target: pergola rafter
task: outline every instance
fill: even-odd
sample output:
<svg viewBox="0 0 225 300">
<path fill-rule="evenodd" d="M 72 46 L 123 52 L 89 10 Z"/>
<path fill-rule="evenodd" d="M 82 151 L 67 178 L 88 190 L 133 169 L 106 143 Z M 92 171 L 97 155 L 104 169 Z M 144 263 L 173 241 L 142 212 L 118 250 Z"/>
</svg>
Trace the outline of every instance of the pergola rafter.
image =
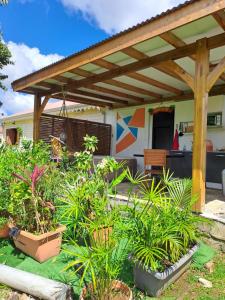
<svg viewBox="0 0 225 300">
<path fill-rule="evenodd" d="M 127 74 L 127 76 L 138 81 L 146 83 L 152 86 L 154 86 L 160 89 L 165 90 L 171 93 L 178 95 L 182 93 L 182 91 L 178 89 L 166 84 L 156 80 L 149 77 L 136 72 L 132 73 Z M 119 66 L 115 64 L 107 61 L 103 59 L 99 59 L 95 61 L 95 64 L 106 69 L 115 69 Z"/>
</svg>

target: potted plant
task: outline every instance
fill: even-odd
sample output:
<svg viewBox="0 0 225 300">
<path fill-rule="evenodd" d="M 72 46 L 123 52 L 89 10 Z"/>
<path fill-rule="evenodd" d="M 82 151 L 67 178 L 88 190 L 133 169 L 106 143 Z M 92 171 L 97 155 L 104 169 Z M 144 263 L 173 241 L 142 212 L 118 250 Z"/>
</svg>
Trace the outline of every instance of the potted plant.
<svg viewBox="0 0 225 300">
<path fill-rule="evenodd" d="M 8 218 L 7 218 L 3 216 L 1 217 L 0 215 L 0 238 L 7 238 L 9 235 L 9 229 L 8 222 Z"/>
<path fill-rule="evenodd" d="M 94 239 L 92 235 L 88 236 L 91 240 L 91 246 L 87 243 L 83 246 L 78 245 L 75 241 L 71 249 L 65 251 L 69 254 L 72 259 L 66 269 L 72 269 L 77 274 L 79 274 L 80 281 L 80 285 L 84 286 L 81 291 L 79 300 L 132 300 L 133 298 L 131 289 L 124 283 L 118 279 L 122 269 L 125 260 L 127 256 L 127 250 L 128 240 L 119 240 L 114 237 L 112 228 L 108 230 L 109 234 L 103 243 L 101 237 L 95 237 Z M 96 228 L 99 227 L 97 223 Z"/>
<path fill-rule="evenodd" d="M 22 139 L 19 145 L 14 146 L 12 145 L 8 145 L 4 142 L 0 143 L 0 237 L 8 237 L 9 230 L 8 225 L 12 223 L 12 215 L 10 212 L 13 206 L 11 194 L 11 185 L 14 177 L 13 174 L 19 172 L 22 167 L 24 169 L 28 167 L 31 168 L 38 162 L 42 164 L 43 163 L 47 163 L 49 160 L 49 147 L 42 142 L 36 143 L 34 144 L 30 141 Z"/>
<path fill-rule="evenodd" d="M 107 235 L 107 231 L 112 229 L 113 222 L 105 224 L 105 220 L 104 215 L 110 207 L 110 200 L 108 194 L 126 177 L 126 169 L 117 177 L 116 177 L 109 182 L 107 178 L 109 174 L 114 173 L 123 166 L 116 162 L 114 158 L 107 157 L 97 164 L 95 164 L 93 155 L 96 149 L 98 141 L 95 137 L 86 136 L 84 139 L 84 151 L 78 152 L 74 154 L 74 164 L 72 170 L 73 173 L 72 180 L 65 178 L 67 185 L 59 207 L 58 214 L 60 223 L 66 224 L 69 229 L 67 232 L 68 238 L 76 239 L 82 241 L 87 234 L 87 228 L 92 229 L 92 222 L 98 220 L 99 227 L 92 230 L 93 236 L 101 235 L 103 239 Z M 82 226 L 84 222 L 89 225 L 87 226 Z"/>
<path fill-rule="evenodd" d="M 134 217 L 132 241 L 133 241 L 133 251 L 131 257 L 135 264 L 134 269 L 134 279 L 136 286 L 151 296 L 158 296 L 187 269 L 191 262 L 192 256 L 198 248 L 197 244 L 198 234 L 197 225 L 202 219 L 192 213 L 192 207 L 197 198 L 191 196 L 192 182 L 188 179 L 173 179 L 168 174 L 163 178 L 164 186 L 160 183 L 156 186 L 153 179 L 150 187 L 145 190 L 144 195 L 145 203 L 138 206 Z"/>
<path fill-rule="evenodd" d="M 47 184 L 45 177 L 50 180 L 48 172 L 49 170 L 47 166 L 38 167 L 36 164 L 34 168 L 31 172 L 28 170 L 24 170 L 22 175 L 17 173 L 12 173 L 15 179 L 11 184 L 11 212 L 14 218 L 14 221 L 17 227 L 11 227 L 10 234 L 13 238 L 16 247 L 40 262 L 42 262 L 50 258 L 59 254 L 60 250 L 62 235 L 63 231 L 65 231 L 65 226 L 59 225 L 54 218 L 55 208 L 53 201 L 45 198 L 45 187 Z"/>
</svg>

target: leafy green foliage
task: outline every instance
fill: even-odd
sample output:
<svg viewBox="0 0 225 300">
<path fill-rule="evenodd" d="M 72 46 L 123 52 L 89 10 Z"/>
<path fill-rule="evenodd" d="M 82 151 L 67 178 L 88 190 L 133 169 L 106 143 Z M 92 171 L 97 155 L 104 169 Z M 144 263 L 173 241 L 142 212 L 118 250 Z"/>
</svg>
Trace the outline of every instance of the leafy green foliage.
<svg viewBox="0 0 225 300">
<path fill-rule="evenodd" d="M 114 279 L 118 278 L 123 267 L 124 261 L 126 261 L 128 253 L 128 245 L 129 241 L 115 238 L 110 227 L 105 227 L 108 233 L 104 240 L 102 236 L 95 238 L 91 235 L 89 237 L 91 240 L 91 246 L 86 241 L 86 247 L 75 244 L 72 248 L 65 250 L 73 259 L 68 265 L 66 269 L 70 269 L 74 270 L 74 273 L 80 275 L 80 283 L 81 285 L 85 284 L 88 294 L 87 299 L 96 300 L 113 299 L 113 293 L 112 284 Z M 96 230 L 99 230 L 97 223 Z"/>
<path fill-rule="evenodd" d="M 109 205 L 109 200 L 108 193 L 126 177 L 125 170 L 119 177 L 115 177 L 110 183 L 108 179 L 109 174 L 115 173 L 122 167 L 112 158 L 104 158 L 101 162 L 96 165 L 94 164 L 93 153 L 95 152 L 97 145 L 97 141 L 96 137 L 92 137 L 86 136 L 84 139 L 84 151 L 75 153 L 75 158 L 74 165 L 65 177 L 66 182 L 65 191 L 60 203 L 58 212 L 59 218 L 59 222 L 67 225 L 68 231 L 67 229 L 68 238 L 83 239 L 87 234 L 87 227 L 82 225 L 88 223 L 90 227 L 93 220 L 97 220 L 101 225 L 105 225 L 107 212 Z M 71 171 L 73 175 L 71 177 Z"/>
<path fill-rule="evenodd" d="M 136 206 L 135 215 L 132 208 L 129 216 L 133 218 L 133 252 L 133 258 L 136 263 L 141 263 L 146 269 L 150 268 L 155 271 L 157 270 L 162 271 L 167 267 L 173 264 L 197 242 L 198 238 L 197 223 L 202 222 L 201 218 L 191 212 L 192 206 L 196 200 L 196 197 L 192 197 L 191 192 L 191 180 L 187 179 L 174 179 L 166 174 L 164 174 L 163 185 L 161 181 L 157 186 L 152 179 L 151 186 L 143 188 L 143 194 L 146 201 Z"/>
<path fill-rule="evenodd" d="M 5 43 L 4 44 L 2 40 L 2 36 L 0 33 L 0 70 L 2 69 L 9 64 L 13 64 L 12 63 L 10 59 L 11 59 L 11 54 Z M 4 90 L 6 89 L 2 82 L 4 79 L 8 78 L 8 76 L 4 74 L 0 73 L 0 88 Z M 2 1 L 1 5 L 2 4 L 6 4 L 6 1 Z"/>
<path fill-rule="evenodd" d="M 34 232 L 41 232 L 46 231 L 50 228 L 54 227 L 55 222 L 54 219 L 54 203 L 55 197 L 59 191 L 59 185 L 55 181 L 59 179 L 58 170 L 49 162 L 50 152 L 49 146 L 42 142 L 33 144 L 32 141 L 22 140 L 21 145 L 17 146 L 12 146 L 4 144 L 1 144 L 0 149 L 0 217 L 8 221 L 13 220 L 21 229 L 25 229 Z M 43 169 L 43 172 L 37 172 L 41 170 L 41 165 Z M 53 186 L 52 181 L 54 181 L 54 187 Z"/>
</svg>

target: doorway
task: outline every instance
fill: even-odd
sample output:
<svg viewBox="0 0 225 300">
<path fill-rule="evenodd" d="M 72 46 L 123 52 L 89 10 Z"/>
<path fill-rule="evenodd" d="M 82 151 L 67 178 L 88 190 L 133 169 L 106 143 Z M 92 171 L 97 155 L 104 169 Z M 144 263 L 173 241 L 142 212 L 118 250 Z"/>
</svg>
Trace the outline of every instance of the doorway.
<svg viewBox="0 0 225 300">
<path fill-rule="evenodd" d="M 174 111 L 170 112 L 160 112 L 156 114 L 153 115 L 153 119 L 152 146 L 153 149 L 164 149 L 171 150 L 172 148 L 174 132 Z"/>
<path fill-rule="evenodd" d="M 15 128 L 9 128 L 11 129 L 6 129 L 6 140 L 7 144 L 11 145 L 15 145 L 17 142 L 17 138 L 18 134 L 17 133 L 17 129 Z"/>
</svg>

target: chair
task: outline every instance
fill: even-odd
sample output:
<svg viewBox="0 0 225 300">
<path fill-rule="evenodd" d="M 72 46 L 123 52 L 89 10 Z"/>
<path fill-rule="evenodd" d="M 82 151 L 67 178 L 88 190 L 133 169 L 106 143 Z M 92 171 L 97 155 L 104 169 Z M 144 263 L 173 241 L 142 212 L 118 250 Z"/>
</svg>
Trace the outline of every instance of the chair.
<svg viewBox="0 0 225 300">
<path fill-rule="evenodd" d="M 159 175 L 163 173 L 163 168 L 167 167 L 166 166 L 166 160 L 168 152 L 167 150 L 163 149 L 144 149 L 144 168 L 145 174 L 155 175 Z M 157 169 L 155 168 L 156 166 L 157 168 Z M 150 168 L 151 166 L 151 170 Z"/>
</svg>

